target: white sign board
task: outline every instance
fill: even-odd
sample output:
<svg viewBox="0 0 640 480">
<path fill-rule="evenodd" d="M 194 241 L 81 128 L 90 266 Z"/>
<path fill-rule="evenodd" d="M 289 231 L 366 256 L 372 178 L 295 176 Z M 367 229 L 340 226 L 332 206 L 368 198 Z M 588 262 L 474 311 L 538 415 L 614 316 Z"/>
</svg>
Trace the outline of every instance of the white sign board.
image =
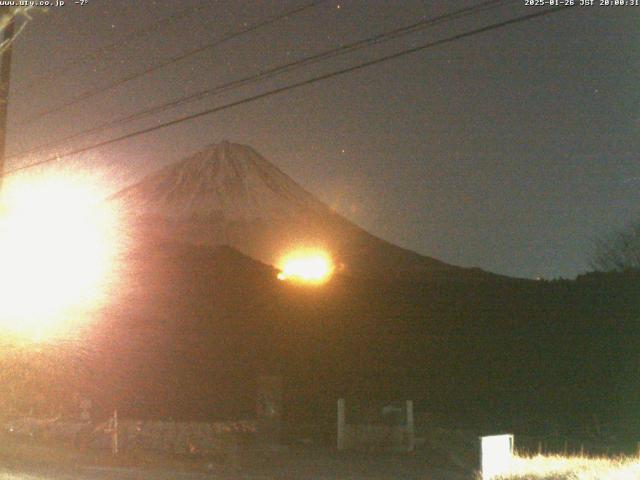
<svg viewBox="0 0 640 480">
<path fill-rule="evenodd" d="M 482 480 L 490 480 L 500 476 L 509 474 L 511 467 L 513 454 L 514 438 L 510 433 L 506 435 L 499 435 L 480 437 L 481 445 L 481 458 Z"/>
</svg>

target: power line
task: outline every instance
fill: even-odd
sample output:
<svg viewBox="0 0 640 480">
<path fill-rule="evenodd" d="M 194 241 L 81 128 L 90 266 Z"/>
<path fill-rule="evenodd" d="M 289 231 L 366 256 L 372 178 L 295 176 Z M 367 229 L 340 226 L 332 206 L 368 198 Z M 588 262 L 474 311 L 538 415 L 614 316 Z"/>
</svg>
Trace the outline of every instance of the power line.
<svg viewBox="0 0 640 480">
<path fill-rule="evenodd" d="M 507 20 L 431 42 L 353 66 L 281 87 L 223 105 L 185 116 L 151 127 L 143 129 L 68 152 L 7 171 L 1 176 L 7 176 L 31 168 L 56 161 L 60 159 L 95 149 L 124 140 L 165 128 L 231 108 L 298 88 L 349 73 L 424 50 L 490 31 L 563 11 L 574 7 L 570 6 L 557 6 L 543 11 L 522 16 Z"/>
<path fill-rule="evenodd" d="M 480 4 L 417 22 L 410 25 L 375 35 L 371 37 L 334 48 L 294 61 L 265 70 L 251 76 L 224 83 L 215 87 L 206 89 L 154 107 L 106 122 L 70 135 L 58 140 L 39 145 L 10 156 L 7 158 L 17 158 L 32 153 L 61 145 L 73 139 L 125 124 L 135 120 L 213 95 L 260 81 L 306 66 L 338 56 L 350 53 L 410 34 L 438 24 L 471 15 L 487 9 L 494 8 L 514 2 L 518 0 L 489 0 Z"/>
<path fill-rule="evenodd" d="M 315 0 L 305 5 L 289 10 L 279 15 L 267 19 L 236 32 L 231 33 L 212 43 L 199 47 L 169 58 L 140 72 L 129 75 L 107 86 L 94 89 L 86 92 L 58 106 L 47 109 L 19 123 L 20 126 L 29 124 L 58 111 L 62 110 L 88 99 L 116 88 L 121 85 L 144 76 L 153 72 L 202 52 L 216 47 L 230 40 L 251 32 L 312 8 L 327 1 L 328 0 Z"/>
<path fill-rule="evenodd" d="M 36 84 L 46 80 L 51 80 L 63 74 L 67 74 L 69 70 L 90 62 L 97 60 L 102 55 L 123 46 L 127 46 L 132 42 L 137 40 L 155 31 L 165 27 L 170 24 L 199 12 L 210 8 L 210 4 L 204 4 L 182 10 L 178 13 L 170 15 L 159 20 L 146 27 L 137 30 L 115 42 L 96 49 L 82 56 L 68 62 L 59 68 L 42 74 L 27 83 L 24 88 L 30 88 Z"/>
</svg>

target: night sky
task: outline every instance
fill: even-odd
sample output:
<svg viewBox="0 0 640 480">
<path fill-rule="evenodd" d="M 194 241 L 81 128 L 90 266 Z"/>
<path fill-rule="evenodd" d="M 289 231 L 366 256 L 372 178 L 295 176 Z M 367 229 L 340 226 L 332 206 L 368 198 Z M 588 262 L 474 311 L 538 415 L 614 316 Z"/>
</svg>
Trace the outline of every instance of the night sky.
<svg viewBox="0 0 640 480">
<path fill-rule="evenodd" d="M 386 240 L 447 262 L 522 277 L 573 277 L 586 270 L 593 239 L 640 219 L 640 87 L 640 7 L 578 7 L 427 50 L 109 146 L 59 163 L 107 176 L 116 190 L 149 172 L 223 139 L 248 144 L 346 217 Z M 301 0 L 253 1 L 91 0 L 84 7 L 67 0 L 67 5 L 33 16 L 14 48 L 9 124 L 9 155 L 104 122 L 304 56 L 480 2 L 424 1 L 332 0 L 233 40 L 31 123 L 24 121 L 77 96 L 280 13 L 309 3 Z M 462 20 L 448 23 L 376 47 L 318 64 L 265 82 L 211 97 L 71 143 L 76 148 L 362 61 L 537 10 L 521 1 Z M 106 49 L 75 68 L 68 64 L 179 11 L 199 6 L 193 13 L 115 49 Z M 51 150 L 36 157 L 8 160 L 8 169 L 51 155 Z"/>
</svg>

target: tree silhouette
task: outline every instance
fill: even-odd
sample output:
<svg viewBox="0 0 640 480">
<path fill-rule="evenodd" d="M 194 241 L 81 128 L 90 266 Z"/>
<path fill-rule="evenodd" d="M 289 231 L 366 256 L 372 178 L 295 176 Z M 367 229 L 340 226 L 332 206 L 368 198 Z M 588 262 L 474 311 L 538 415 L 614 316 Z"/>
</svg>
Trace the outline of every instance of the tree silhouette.
<svg viewBox="0 0 640 480">
<path fill-rule="evenodd" d="M 596 270 L 601 271 L 619 271 L 640 270 L 640 223 L 629 226 L 625 229 L 616 232 L 606 237 L 596 240 L 591 262 L 591 266 Z"/>
</svg>

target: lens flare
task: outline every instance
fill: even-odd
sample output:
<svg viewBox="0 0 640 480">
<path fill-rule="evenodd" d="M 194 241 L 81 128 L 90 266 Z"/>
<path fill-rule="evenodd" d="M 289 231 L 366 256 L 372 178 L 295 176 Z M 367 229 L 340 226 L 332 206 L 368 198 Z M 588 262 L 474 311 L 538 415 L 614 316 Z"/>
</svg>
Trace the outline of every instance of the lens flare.
<svg viewBox="0 0 640 480">
<path fill-rule="evenodd" d="M 4 185 L 0 203 L 0 334 L 7 336 L 13 335 L 33 340 L 42 340 L 69 334 L 87 320 L 87 312 L 98 308 L 106 296 L 110 276 L 113 272 L 118 252 L 118 216 L 114 208 L 104 201 L 104 191 L 96 184 L 81 176 L 61 175 L 23 177 Z"/>
<path fill-rule="evenodd" d="M 279 263 L 279 272 L 277 278 L 281 280 L 290 280 L 308 283 L 318 284 L 326 282 L 331 276 L 334 270 L 334 265 L 332 259 L 326 252 L 315 250 L 299 250 L 286 255 Z"/>
</svg>

